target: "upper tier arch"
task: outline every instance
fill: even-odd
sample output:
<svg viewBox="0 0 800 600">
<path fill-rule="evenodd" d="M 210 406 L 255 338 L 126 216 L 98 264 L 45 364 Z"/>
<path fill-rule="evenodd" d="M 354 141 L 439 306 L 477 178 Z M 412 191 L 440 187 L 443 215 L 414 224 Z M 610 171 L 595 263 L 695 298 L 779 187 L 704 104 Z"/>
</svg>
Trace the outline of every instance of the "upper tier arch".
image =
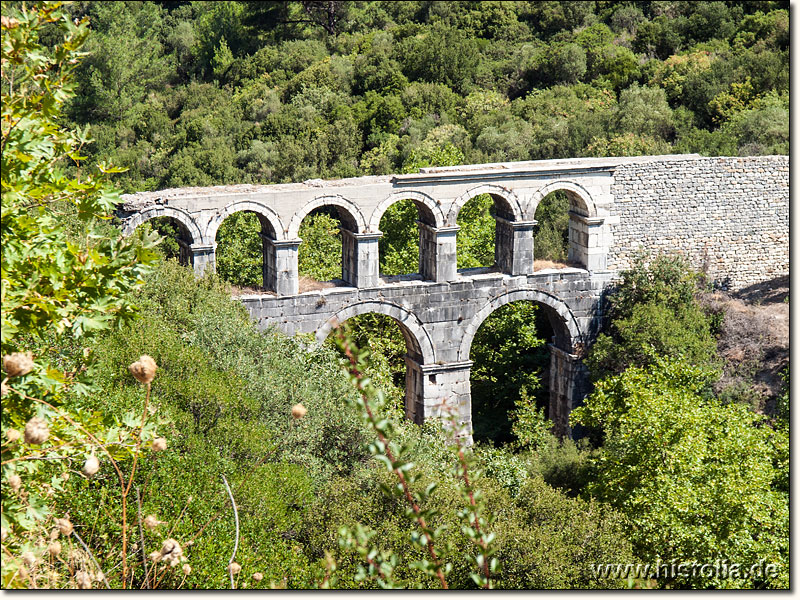
<svg viewBox="0 0 800 600">
<path fill-rule="evenodd" d="M 413 200 L 417 206 L 427 211 L 429 220 L 433 220 L 430 224 L 438 228 L 444 226 L 445 222 L 445 218 L 439 203 L 430 196 L 422 192 L 410 190 L 408 191 L 398 191 L 393 193 L 380 203 L 373 211 L 369 223 L 369 231 L 375 233 L 379 231 L 381 218 L 387 209 L 396 202 L 403 200 Z"/>
<path fill-rule="evenodd" d="M 284 228 L 279 216 L 271 209 L 262 203 L 255 201 L 245 200 L 241 200 L 228 205 L 216 213 L 210 220 L 206 228 L 206 238 L 211 244 L 215 241 L 218 230 L 224 220 L 236 212 L 247 211 L 255 213 L 267 221 L 272 229 L 272 233 L 275 240 L 282 240 L 285 233 Z"/>
<path fill-rule="evenodd" d="M 509 216 L 514 217 L 508 220 L 519 221 L 523 220 L 523 216 L 522 205 L 516 193 L 512 190 L 501 186 L 490 184 L 485 184 L 472 188 L 464 193 L 453 201 L 447 217 L 447 224 L 451 226 L 455 226 L 459 212 L 468 201 L 476 196 L 483 194 L 490 194 L 495 200 L 500 199 L 502 207 L 507 211 Z"/>
<path fill-rule="evenodd" d="M 287 234 L 287 239 L 291 240 L 299 238 L 299 229 L 304 218 L 315 209 L 324 206 L 335 206 L 344 212 L 343 221 L 351 221 L 348 223 L 344 223 L 346 227 L 352 228 L 355 233 L 365 233 L 367 228 L 366 220 L 360 208 L 355 204 L 342 196 L 338 195 L 327 195 L 318 197 L 309 202 L 294 214 L 290 222 Z"/>
<path fill-rule="evenodd" d="M 201 244 L 205 242 L 201 230 L 194 218 L 186 211 L 180 208 L 168 206 L 157 205 L 145 209 L 137 213 L 125 221 L 122 232 L 123 235 L 127 236 L 132 234 L 136 228 L 145 222 L 158 217 L 167 217 L 172 218 L 179 222 L 184 227 L 191 237 L 191 244 Z"/>
<path fill-rule="evenodd" d="M 597 217 L 597 211 L 596 204 L 590 192 L 585 188 L 576 182 L 568 180 L 559 180 L 550 183 L 537 190 L 532 194 L 530 204 L 531 217 L 535 214 L 539 204 L 548 194 L 558 191 L 565 191 L 569 197 L 572 204 L 585 211 L 587 217 Z"/>
</svg>

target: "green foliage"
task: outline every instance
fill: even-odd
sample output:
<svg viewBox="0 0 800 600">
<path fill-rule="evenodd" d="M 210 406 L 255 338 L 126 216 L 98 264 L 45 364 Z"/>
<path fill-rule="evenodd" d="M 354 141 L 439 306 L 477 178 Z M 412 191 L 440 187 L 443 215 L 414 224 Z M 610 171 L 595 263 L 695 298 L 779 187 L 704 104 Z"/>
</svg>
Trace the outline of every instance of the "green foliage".
<svg viewBox="0 0 800 600">
<path fill-rule="evenodd" d="M 487 266 L 493 266 L 495 262 L 495 233 L 494 202 L 490 195 L 483 194 L 470 199 L 460 210 L 457 219 L 457 223 L 460 228 L 457 234 L 457 268 L 471 268 Z"/>
<path fill-rule="evenodd" d="M 646 256 L 640 255 L 635 260 L 632 269 L 623 272 L 621 281 L 609 299 L 611 324 L 607 332 L 598 335 L 587 361 L 595 377 L 622 372 L 630 366 L 646 366 L 664 356 L 684 356 L 691 364 L 717 368 L 716 342 L 711 332 L 711 319 L 704 312 L 694 297 L 697 287 L 697 274 L 692 272 L 683 258 L 661 255 L 648 262 Z"/>
<path fill-rule="evenodd" d="M 347 402 L 358 402 L 329 345 L 310 353 L 275 332 L 257 333 L 217 277 L 196 281 L 192 273 L 166 260 L 138 295 L 132 295 L 155 254 L 155 235 L 125 243 L 89 216 L 109 214 L 117 197 L 85 165 L 108 159 L 129 169 L 117 178 L 128 191 L 191 185 L 281 182 L 415 171 L 421 167 L 478 162 L 677 152 L 750 155 L 788 152 L 788 11 L 782 3 L 581 3 L 575 2 L 71 3 L 68 17 L 41 27 L 39 52 L 7 69 L 6 51 L 24 28 L 3 17 L 3 115 L 29 110 L 19 127 L 3 129 L 3 351 L 34 350 L 35 370 L 10 384 L 47 397 L 91 431 L 131 432 L 143 397 L 125 371 L 132 358 L 147 352 L 161 365 L 152 389 L 158 419 L 172 423 L 167 451 L 143 463 L 134 480 L 143 492 L 144 512 L 160 516 L 184 546 L 193 569 L 186 581 L 167 570 L 161 586 L 224 587 L 234 533 L 220 472 L 231 481 L 241 517 L 239 587 L 431 587 L 436 566 L 423 544 L 408 537 L 407 503 L 380 490 L 398 483 L 364 445 L 376 432 Z M 707 401 L 715 354 L 708 319 L 694 303 L 695 278 L 675 261 L 657 259 L 624 275 L 619 293 L 611 298 L 611 325 L 588 359 L 598 377 L 607 372 L 630 378 L 630 390 L 612 378 L 598 382 L 603 397 L 628 398 L 589 420 L 612 441 L 605 450 L 554 440 L 542 410 L 547 328 L 531 305 L 509 305 L 488 320 L 473 341 L 475 424 L 496 441 L 517 439 L 517 449 L 482 447 L 461 459 L 448 448 L 447 435 L 430 423 L 421 428 L 402 420 L 405 341 L 394 321 L 375 314 L 351 319 L 355 342 L 373 355 L 362 371 L 386 394 L 377 422 L 390 421 L 403 469 L 417 478 L 410 491 L 440 528 L 431 530 L 451 588 L 486 585 L 486 524 L 497 537 L 490 544 L 503 569 L 490 582 L 500 588 L 624 587 L 626 582 L 595 578 L 589 563 L 634 562 L 631 538 L 641 559 L 659 555 L 765 557 L 785 565 L 789 444 L 782 416 L 772 429 L 736 408 Z M 115 585 L 119 585 L 120 492 L 105 461 L 95 478 L 51 479 L 58 471 L 27 460 L 3 465 L 3 516 L 43 517 L 49 507 L 44 484 L 54 486 L 59 510 L 70 514 Z M 261 226 L 253 214 L 237 213 L 217 233 L 220 277 L 242 287 L 262 285 Z M 408 200 L 389 207 L 381 224 L 381 271 L 387 275 L 418 272 L 418 209 Z M 341 240 L 336 213 L 322 210 L 302 222 L 300 272 L 322 281 L 341 277 Z M 494 220 L 491 197 L 469 201 L 459 215 L 458 268 L 494 265 Z M 554 193 L 539 206 L 536 258 L 565 260 L 568 198 Z M 90 56 L 75 69 L 76 98 L 65 81 L 45 86 L 25 73 L 58 77 L 76 68 L 71 54 L 87 33 L 83 15 L 91 19 Z M 154 222 L 165 257 L 179 256 L 180 227 Z M 659 361 L 662 355 L 680 355 L 703 368 L 682 378 Z M 5 482 L 12 471 L 23 474 L 27 508 L 11 495 Z M 53 440 L 79 435 L 48 412 Z M 12 182 L 31 198 L 56 199 L 45 207 L 28 202 L 20 211 Z M 34 534 L 6 543 L 16 555 L 36 546 Z M 158 550 L 168 527 L 145 533 L 146 550 Z M 681 450 L 700 448 L 697 461 L 677 451 L 664 462 L 664 440 Z M 100 362 L 90 375 L 82 349 L 92 343 Z M 2 402 L 4 435 L 20 398 Z M 300 401 L 310 410 L 300 421 L 289 418 L 289 408 Z M 10 98 L 24 88 L 34 92 L 28 106 Z M 136 586 L 143 584 L 141 564 L 131 559 Z M 48 286 L 42 297 L 20 295 L 41 284 Z M 90 446 L 76 442 L 74 458 L 84 456 Z M 708 527 L 687 517 L 708 514 Z M 129 323 L 136 302 L 143 318 Z M 103 397 L 102 414 L 88 399 Z M 465 490 L 484 494 L 474 505 Z M 17 566 L 4 560 L 4 579 Z M 605 501 L 585 500 L 589 490 Z M 82 129 L 92 123 L 94 142 Z M 630 484 L 627 496 L 613 485 Z"/>
<path fill-rule="evenodd" d="M 379 243 L 380 273 L 387 275 L 397 275 L 412 272 L 419 272 L 419 235 L 416 221 L 419 217 L 419 212 L 416 205 L 411 200 L 404 200 L 391 205 L 382 216 L 380 224 L 380 231 L 384 234 Z"/>
<path fill-rule="evenodd" d="M 73 461 L 80 461 L 112 440 L 152 439 L 152 427 L 135 434 L 136 417 L 117 415 L 113 417 L 88 405 L 85 399 L 93 390 L 93 358 L 79 347 L 90 344 L 93 338 L 130 320 L 136 312 L 130 294 L 139 286 L 155 257 L 156 236 L 140 234 L 136 239 L 123 239 L 103 222 L 109 218 L 119 193 L 108 185 L 107 174 L 118 170 L 102 165 L 78 178 L 70 175 L 72 165 L 82 161 L 81 148 L 91 140 L 86 132 L 61 127 L 61 108 L 74 92 L 72 78 L 88 29 L 85 21 L 73 22 L 61 13 L 57 4 L 38 4 L 25 10 L 11 9 L 3 16 L 2 149 L 2 350 L 4 366 L 2 423 L 5 437 L 3 448 L 3 530 L 14 535 L 3 543 L 16 554 L 3 563 L 3 586 L 31 585 L 19 577 L 14 581 L 20 562 L 16 553 L 28 551 L 51 507 L 47 499 L 48 490 L 61 490 L 63 481 L 56 477 Z M 28 428 L 36 417 L 48 430 L 48 434 L 11 440 L 11 432 Z M 130 448 L 113 448 L 108 455 L 121 461 L 138 453 L 138 440 Z M 49 29 L 62 36 L 53 48 L 42 46 L 39 34 Z M 10 477 L 24 475 L 25 500 L 8 483 Z M 50 349 L 71 346 L 77 355 L 66 358 Z M 64 402 L 70 393 L 84 398 L 77 406 Z M 22 366 L 13 367 L 14 356 L 18 361 L 26 353 Z"/>
<path fill-rule="evenodd" d="M 775 486 L 783 476 L 774 464 L 776 438 L 782 434 L 762 425 L 763 419 L 737 403 L 724 406 L 703 396 L 706 383 L 713 374 L 683 360 L 659 359 L 647 368 L 631 367 L 621 375 L 600 381 L 584 406 L 572 411 L 574 422 L 602 429 L 606 439 L 598 463 L 597 479 L 588 486 L 592 492 L 621 510 L 631 521 L 632 538 L 638 552 L 649 561 L 657 557 L 710 563 L 718 557 L 748 565 L 764 560 L 778 565 L 778 578 L 756 581 L 681 576 L 661 584 L 678 587 L 785 587 L 788 583 L 788 527 L 787 496 Z"/>
<path fill-rule="evenodd" d="M 542 387 L 540 381 L 542 370 L 548 365 L 549 353 L 541 334 L 544 320 L 540 310 L 533 304 L 525 302 L 515 302 L 503 306 L 490 315 L 478 330 L 473 341 L 470 357 L 474 364 L 470 374 L 474 435 L 475 440 L 493 440 L 498 443 L 511 441 L 511 426 L 510 411 L 517 406 L 518 415 L 532 409 L 526 406 Z"/>
<path fill-rule="evenodd" d="M 534 239 L 534 258 L 555 261 L 566 261 L 568 256 L 569 200 L 564 192 L 559 191 L 547 195 L 539 204 L 536 211 L 535 218 L 538 222 L 538 226 Z"/>
<path fill-rule="evenodd" d="M 243 211 L 235 213 L 224 220 L 220 226 L 217 235 L 216 270 L 220 277 L 236 286 L 261 288 L 263 284 L 263 243 L 260 235 L 262 227 L 257 214 Z"/>
<path fill-rule="evenodd" d="M 314 211 L 304 219 L 301 225 L 299 234 L 303 242 L 299 248 L 299 274 L 321 281 L 328 281 L 342 278 L 342 241 L 339 220 L 329 214 L 318 211 Z"/>
<path fill-rule="evenodd" d="M 746 4 L 733 7 L 717 2 L 652 4 L 475 2 L 387 4 L 218 2 L 181 4 L 145 3 L 76 3 L 68 8 L 73 17 L 89 16 L 94 33 L 89 42 L 90 55 L 77 72 L 79 95 L 70 102 L 69 116 L 76 124 L 95 124 L 95 143 L 85 148 L 90 157 L 109 158 L 130 170 L 120 178 L 127 191 L 234 182 L 267 183 L 397 172 L 428 164 L 422 144 L 429 130 L 453 125 L 462 129 L 445 163 L 518 160 L 696 151 L 712 155 L 787 152 L 788 109 L 758 107 L 759 100 L 771 94 L 788 93 L 788 12 L 782 4 Z"/>
<path fill-rule="evenodd" d="M 2 422 L 4 435 L 2 524 L 4 548 L 3 587 L 33 587 L 57 574 L 50 567 L 31 574 L 31 557 L 41 562 L 45 549 L 40 544 L 54 511 L 52 497 L 65 493 L 65 476 L 83 462 L 83 474 L 88 480 L 110 461 L 123 484 L 120 468 L 133 470 L 142 451 L 154 439 L 161 420 L 139 416 L 141 410 L 110 413 L 87 400 L 95 393 L 96 361 L 89 346 L 98 335 L 130 321 L 136 311 L 130 297 L 156 257 L 157 236 L 146 233 L 124 240 L 107 223 L 120 193 L 109 186 L 107 175 L 119 169 L 101 165 L 80 177 L 81 148 L 91 142 L 87 132 L 62 127 L 61 109 L 74 92 L 72 79 L 88 29 L 85 21 L 68 19 L 56 2 L 14 9 L 3 15 L 2 75 L 2 193 L 2 351 L 4 368 Z M 48 34 L 61 38 L 49 49 L 40 40 Z M 121 551 L 126 554 L 127 532 L 122 524 Z M 128 571 L 124 557 L 121 571 L 125 580 Z M 118 555 L 120 539 L 112 540 Z"/>
</svg>

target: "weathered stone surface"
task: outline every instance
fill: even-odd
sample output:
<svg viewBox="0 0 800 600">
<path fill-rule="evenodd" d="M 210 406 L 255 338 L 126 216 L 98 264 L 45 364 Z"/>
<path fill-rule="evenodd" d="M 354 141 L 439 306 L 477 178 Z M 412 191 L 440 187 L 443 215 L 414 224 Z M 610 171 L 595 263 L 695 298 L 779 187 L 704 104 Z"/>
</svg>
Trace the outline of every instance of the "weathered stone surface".
<svg viewBox="0 0 800 600">
<path fill-rule="evenodd" d="M 787 156 L 706 158 L 695 155 L 667 156 L 536 161 L 422 169 L 420 173 L 262 186 L 249 185 L 178 189 L 125 195 L 119 212 L 126 235 L 152 217 L 169 217 L 180 223 L 181 258 L 199 273 L 215 269 L 216 232 L 225 218 L 238 211 L 254 211 L 261 221 L 264 255 L 263 286 L 266 293 L 239 298 L 262 328 L 274 326 L 290 335 L 315 332 L 320 343 L 337 323 L 368 311 L 389 315 L 399 323 L 407 341 L 406 412 L 414 421 L 441 414 L 444 399 L 455 408 L 467 431 L 471 425 L 470 346 L 479 325 L 495 310 L 509 301 L 526 300 L 541 304 L 554 329 L 550 373 L 550 415 L 560 432 L 569 433 L 568 414 L 587 394 L 586 372 L 579 359 L 598 331 L 603 317 L 601 296 L 620 270 L 629 267 L 637 251 L 681 253 L 715 284 L 733 290 L 788 274 L 789 165 Z M 343 238 L 342 279 L 347 286 L 298 294 L 298 256 L 300 223 L 313 209 L 328 205 L 340 211 Z M 420 255 L 418 274 L 380 277 L 378 249 L 380 218 L 392 203 L 410 198 L 419 209 Z M 457 213 L 471 197 L 488 193 L 494 198 L 496 218 L 496 268 L 456 270 Z M 533 245 L 536 207 L 547 194 L 562 189 L 570 200 L 569 259 L 581 267 L 533 271 Z"/>
</svg>

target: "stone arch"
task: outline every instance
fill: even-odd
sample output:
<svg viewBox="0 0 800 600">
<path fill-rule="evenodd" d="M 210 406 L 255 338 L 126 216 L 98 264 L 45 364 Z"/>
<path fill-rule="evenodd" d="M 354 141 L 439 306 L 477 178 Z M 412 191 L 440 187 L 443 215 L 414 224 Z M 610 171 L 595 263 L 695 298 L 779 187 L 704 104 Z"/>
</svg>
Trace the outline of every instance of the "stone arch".
<svg viewBox="0 0 800 600">
<path fill-rule="evenodd" d="M 136 228 L 145 222 L 158 217 L 168 217 L 174 219 L 182 225 L 191 238 L 191 244 L 201 244 L 205 242 L 199 226 L 195 220 L 189 213 L 182 209 L 170 206 L 156 205 L 137 213 L 125 221 L 122 233 L 126 236 L 131 235 Z"/>
<path fill-rule="evenodd" d="M 428 195 L 418 191 L 411 190 L 407 191 L 398 191 L 393 193 L 379 204 L 372 213 L 369 223 L 369 231 L 375 233 L 379 231 L 381 218 L 387 209 L 396 202 L 403 200 L 412 200 L 417 206 L 420 211 L 420 215 L 427 218 L 422 220 L 428 221 L 429 225 L 439 228 L 444 226 L 445 220 L 444 215 L 438 202 Z"/>
<path fill-rule="evenodd" d="M 543 306 L 550 321 L 556 337 L 556 345 L 571 354 L 582 339 L 580 328 L 574 315 L 566 303 L 551 294 L 531 288 L 523 288 L 498 295 L 481 308 L 470 321 L 465 330 L 459 349 L 459 361 L 468 361 L 472 344 L 474 337 L 482 323 L 496 310 L 508 303 L 522 300 L 535 302 Z"/>
<path fill-rule="evenodd" d="M 523 220 L 522 205 L 518 196 L 514 191 L 501 186 L 490 184 L 483 184 L 467 191 L 453 201 L 447 219 L 447 223 L 452 226 L 456 226 L 458 214 L 463 207 L 468 201 L 476 196 L 483 194 L 488 194 L 492 196 L 498 209 L 498 215 L 509 221 L 519 221 Z"/>
<path fill-rule="evenodd" d="M 311 212 L 315 209 L 324 206 L 335 206 L 339 211 L 340 217 L 344 225 L 355 233 L 365 233 L 367 228 L 366 221 L 361 210 L 354 203 L 340 195 L 324 195 L 316 198 L 309 202 L 301 209 L 295 213 L 290 222 L 288 230 L 287 239 L 297 239 L 299 235 L 299 230 L 303 219 Z"/>
<path fill-rule="evenodd" d="M 548 184 L 538 190 L 532 195 L 530 205 L 530 213 L 533 218 L 540 202 L 549 194 L 556 191 L 565 191 L 570 199 L 570 204 L 573 211 L 576 207 L 585 217 L 593 217 L 597 216 L 597 210 L 595 201 L 589 191 L 578 183 L 568 180 L 559 180 Z"/>
<path fill-rule="evenodd" d="M 386 315 L 393 318 L 399 325 L 405 339 L 409 353 L 415 353 L 419 356 L 414 357 L 424 364 L 435 364 L 434 346 L 429 334 L 420 320 L 411 312 L 395 304 L 387 302 L 363 301 L 346 306 L 324 322 L 317 330 L 315 335 L 317 344 L 322 344 L 333 329 L 351 317 L 369 313 L 376 313 Z"/>
<path fill-rule="evenodd" d="M 283 240 L 284 230 L 283 225 L 278 215 L 271 209 L 262 203 L 248 200 L 241 200 L 228 205 L 216 213 L 210 220 L 206 228 L 206 238 L 211 244 L 215 241 L 218 230 L 224 220 L 236 212 L 249 211 L 257 214 L 262 222 L 268 224 L 272 231 L 272 238 L 276 240 Z"/>
</svg>

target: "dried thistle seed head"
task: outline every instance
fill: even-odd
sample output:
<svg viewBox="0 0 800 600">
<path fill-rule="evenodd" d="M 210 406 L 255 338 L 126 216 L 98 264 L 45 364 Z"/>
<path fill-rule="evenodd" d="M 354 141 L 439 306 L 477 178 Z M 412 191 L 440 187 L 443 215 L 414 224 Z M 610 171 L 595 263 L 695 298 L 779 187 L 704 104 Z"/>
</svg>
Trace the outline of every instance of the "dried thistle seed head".
<svg viewBox="0 0 800 600">
<path fill-rule="evenodd" d="M 188 576 L 191 572 L 191 568 L 189 564 L 185 564 L 182 566 L 182 570 L 184 574 Z"/>
<path fill-rule="evenodd" d="M 156 363 L 150 356 L 142 355 L 139 360 L 129 365 L 129 370 L 134 377 L 140 382 L 144 384 L 150 383 L 154 378 L 157 367 Z"/>
<path fill-rule="evenodd" d="M 0 397 L 4 397 L 7 396 L 11 388 L 7 385 L 5 380 L 3 380 L 0 384 Z"/>
<path fill-rule="evenodd" d="M 73 526 L 67 517 L 62 519 L 55 519 L 55 523 L 61 534 L 67 536 L 71 535 L 73 531 Z"/>
<path fill-rule="evenodd" d="M 92 476 L 98 472 L 99 468 L 99 461 L 95 455 L 91 455 L 91 456 L 87 458 L 82 469 L 83 473 L 88 476 Z"/>
<path fill-rule="evenodd" d="M 8 429 L 5 434 L 8 442 L 12 443 L 18 441 L 21 437 L 22 434 L 16 429 Z"/>
<path fill-rule="evenodd" d="M 53 529 L 52 529 L 49 535 L 49 539 L 52 540 L 57 540 L 60 534 L 59 529 L 55 528 Z"/>
<path fill-rule="evenodd" d="M 154 515 L 148 515 L 144 520 L 144 524 L 147 529 L 150 530 L 154 529 L 160 525 L 164 524 L 165 522 L 158 520 Z"/>
<path fill-rule="evenodd" d="M 166 449 L 167 445 L 165 438 L 161 437 L 155 439 L 152 443 L 151 448 L 154 451 L 162 451 Z"/>
<path fill-rule="evenodd" d="M 43 420 L 37 417 L 33 417 L 27 422 L 24 433 L 25 437 L 25 442 L 29 444 L 42 444 L 49 438 L 49 429 L 47 423 Z"/>
<path fill-rule="evenodd" d="M 32 568 L 36 565 L 37 559 L 34 553 L 30 551 L 25 551 L 21 556 L 22 560 L 26 567 Z"/>
<path fill-rule="evenodd" d="M 293 419 L 301 419 L 307 414 L 307 410 L 300 402 L 292 407 L 291 412 Z"/>
<path fill-rule="evenodd" d="M 162 554 L 158 551 L 154 551 L 149 554 L 148 553 L 148 558 L 153 562 L 155 562 L 159 560 Z"/>
<path fill-rule="evenodd" d="M 241 566 L 237 563 L 235 562 L 231 562 L 228 566 L 228 572 L 233 575 L 234 575 L 238 574 L 241 570 Z"/>
<path fill-rule="evenodd" d="M 183 551 L 179 543 L 174 538 L 168 538 L 162 543 L 162 547 L 160 553 L 160 559 L 162 562 L 166 562 L 172 567 L 176 566 L 180 561 L 183 556 Z"/>
<path fill-rule="evenodd" d="M 48 546 L 48 551 L 50 555 L 54 557 L 61 553 L 62 547 L 60 542 L 54 539 Z"/>
<path fill-rule="evenodd" d="M 78 589 L 91 589 L 92 585 L 92 579 L 90 575 L 85 571 L 81 570 L 76 573 L 75 577 L 75 581 L 77 585 Z"/>
<path fill-rule="evenodd" d="M 254 581 L 259 582 L 263 580 L 263 574 L 259 572 L 257 572 L 253 574 L 252 577 Z"/>
<path fill-rule="evenodd" d="M 17 352 L 3 356 L 3 366 L 9 378 L 26 375 L 32 371 L 34 364 L 32 352 L 28 351 L 29 352 Z"/>
<path fill-rule="evenodd" d="M 20 489 L 22 482 L 21 477 L 15 474 L 8 477 L 8 484 L 11 489 L 16 492 Z"/>
</svg>

